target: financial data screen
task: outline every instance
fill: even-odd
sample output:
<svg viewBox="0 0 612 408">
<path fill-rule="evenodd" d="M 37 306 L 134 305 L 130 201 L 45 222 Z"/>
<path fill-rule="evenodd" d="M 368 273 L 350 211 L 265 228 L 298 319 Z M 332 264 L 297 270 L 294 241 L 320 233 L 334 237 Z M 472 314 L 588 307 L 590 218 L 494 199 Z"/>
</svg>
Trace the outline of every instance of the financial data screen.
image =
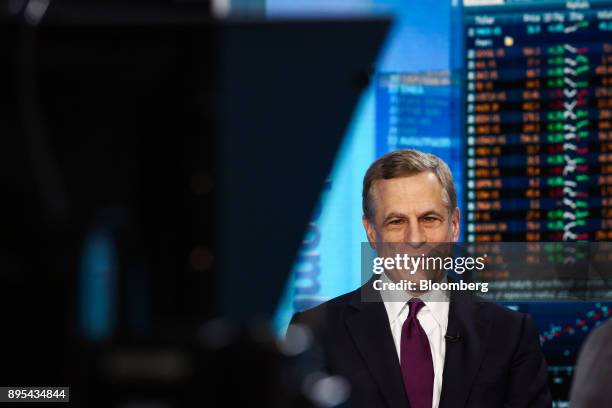
<svg viewBox="0 0 612 408">
<path fill-rule="evenodd" d="M 463 86 L 461 114 L 465 177 L 466 230 L 465 237 L 468 242 L 516 241 L 609 241 L 612 234 L 612 1 L 476 1 L 464 0 L 461 14 L 461 53 Z M 528 303 L 518 302 L 506 306 L 531 314 L 540 328 L 540 340 L 549 368 L 549 379 L 555 407 L 569 407 L 569 391 L 579 349 L 589 332 L 612 314 L 609 303 L 581 302 Z"/>
<path fill-rule="evenodd" d="M 612 6 L 609 2 L 554 2 L 549 1 L 517 2 L 466 1 L 463 8 L 464 98 L 464 115 L 467 222 L 466 240 L 474 242 L 493 241 L 556 241 L 609 240 L 612 236 Z"/>
</svg>

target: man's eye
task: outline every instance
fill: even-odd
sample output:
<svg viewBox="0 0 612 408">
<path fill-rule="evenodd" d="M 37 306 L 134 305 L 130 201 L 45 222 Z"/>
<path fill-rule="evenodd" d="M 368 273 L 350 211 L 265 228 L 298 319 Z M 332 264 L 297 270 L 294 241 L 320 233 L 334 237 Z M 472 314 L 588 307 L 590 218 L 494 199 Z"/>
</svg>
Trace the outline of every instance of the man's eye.
<svg viewBox="0 0 612 408">
<path fill-rule="evenodd" d="M 398 225 L 402 223 L 402 220 L 400 219 L 397 219 L 389 221 L 389 224 L 392 225 Z"/>
<path fill-rule="evenodd" d="M 437 218 L 433 217 L 423 217 L 422 219 L 424 222 L 429 223 L 437 221 Z"/>
</svg>

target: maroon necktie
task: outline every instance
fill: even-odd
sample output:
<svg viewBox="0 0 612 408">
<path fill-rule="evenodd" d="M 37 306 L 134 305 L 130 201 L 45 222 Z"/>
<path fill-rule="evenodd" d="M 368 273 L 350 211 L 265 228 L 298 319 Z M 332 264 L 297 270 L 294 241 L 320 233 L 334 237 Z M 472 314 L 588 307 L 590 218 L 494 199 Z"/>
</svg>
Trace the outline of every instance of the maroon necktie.
<svg viewBox="0 0 612 408">
<path fill-rule="evenodd" d="M 406 392 L 412 408 L 432 408 L 432 402 L 434 375 L 432 356 L 428 339 L 426 334 L 417 318 L 418 311 L 425 305 L 420 299 L 414 298 L 408 302 L 409 306 L 409 313 L 402 327 L 400 352 L 401 370 Z"/>
</svg>

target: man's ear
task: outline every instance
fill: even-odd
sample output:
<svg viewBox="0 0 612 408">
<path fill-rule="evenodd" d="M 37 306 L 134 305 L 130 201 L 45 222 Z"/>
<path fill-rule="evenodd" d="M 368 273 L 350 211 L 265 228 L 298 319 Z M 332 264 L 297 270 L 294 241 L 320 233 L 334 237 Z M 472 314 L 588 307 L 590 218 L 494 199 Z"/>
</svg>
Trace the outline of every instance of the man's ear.
<svg viewBox="0 0 612 408">
<path fill-rule="evenodd" d="M 371 247 L 376 250 L 376 233 L 375 228 L 372 222 L 368 219 L 366 215 L 364 214 L 362 218 L 362 220 L 367 237 Z"/>
<path fill-rule="evenodd" d="M 460 211 L 458 207 L 456 207 L 453 212 L 451 216 L 450 222 L 451 224 L 451 234 L 452 242 L 457 242 L 459 238 L 460 224 Z"/>
</svg>

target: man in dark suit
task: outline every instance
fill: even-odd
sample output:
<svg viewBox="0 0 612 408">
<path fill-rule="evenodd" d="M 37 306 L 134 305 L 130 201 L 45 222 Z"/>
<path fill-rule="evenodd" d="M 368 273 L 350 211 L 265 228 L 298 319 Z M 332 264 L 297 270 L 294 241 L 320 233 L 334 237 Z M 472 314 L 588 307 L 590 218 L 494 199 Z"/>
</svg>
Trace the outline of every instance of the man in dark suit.
<svg viewBox="0 0 612 408">
<path fill-rule="evenodd" d="M 352 387 L 350 406 L 371 408 L 380 407 L 442 408 L 551 407 L 551 398 L 547 383 L 546 365 L 540 347 L 537 328 L 529 316 L 508 309 L 491 302 L 475 301 L 470 294 L 457 292 L 424 293 L 410 292 L 410 302 L 391 302 L 382 292 L 375 290 L 371 280 L 360 288 L 293 317 L 292 324 L 306 325 L 314 335 L 324 369 L 330 373 L 347 377 Z M 447 165 L 437 157 L 414 150 L 402 150 L 385 155 L 372 164 L 364 177 L 363 198 L 363 223 L 370 243 L 380 254 L 383 243 L 407 243 L 417 249 L 429 243 L 454 242 L 458 241 L 460 215 L 451 173 Z M 379 299 L 373 302 L 364 299 Z"/>
</svg>

